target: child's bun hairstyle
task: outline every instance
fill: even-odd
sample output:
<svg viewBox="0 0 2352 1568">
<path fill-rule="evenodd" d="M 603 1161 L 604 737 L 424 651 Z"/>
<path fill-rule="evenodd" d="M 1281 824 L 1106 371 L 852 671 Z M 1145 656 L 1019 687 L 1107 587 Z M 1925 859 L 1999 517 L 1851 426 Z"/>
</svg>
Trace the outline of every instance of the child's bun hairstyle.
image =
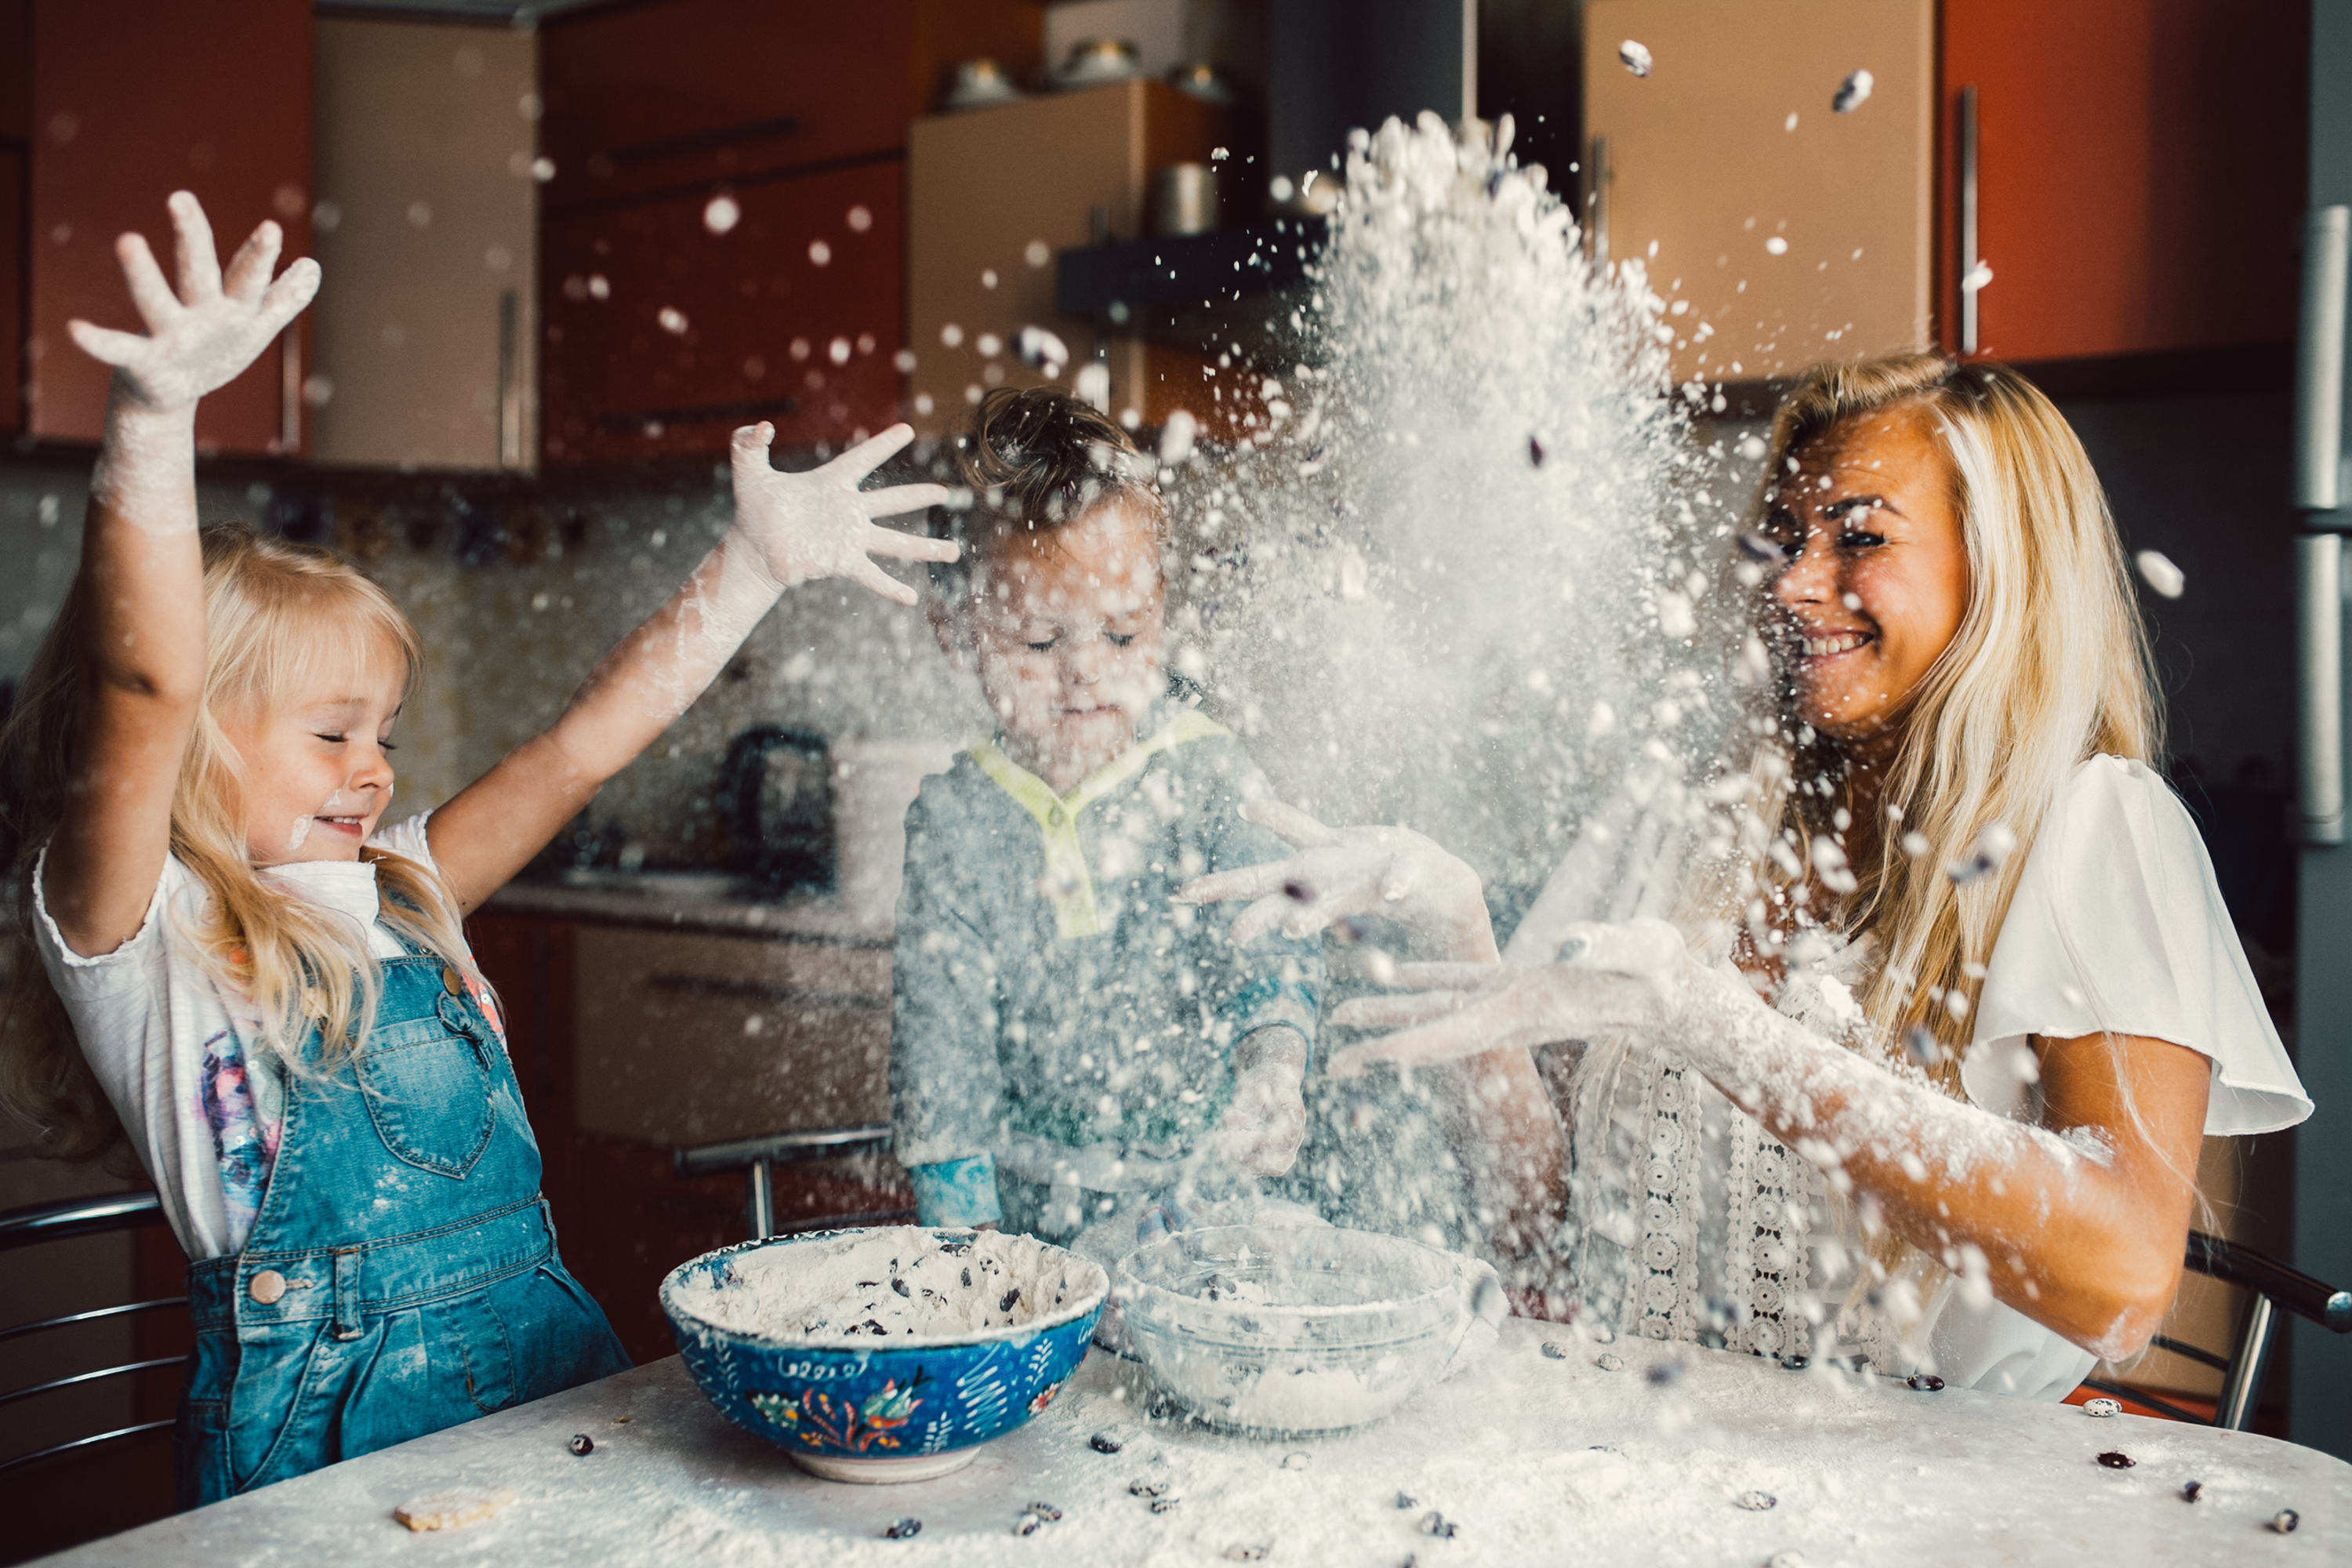
<svg viewBox="0 0 2352 1568">
<path fill-rule="evenodd" d="M 1134 505 L 1159 536 L 1165 536 L 1166 509 L 1152 483 L 1157 467 L 1117 422 L 1089 405 L 1055 387 L 999 388 L 982 398 L 970 430 L 955 439 L 955 463 L 968 494 L 932 510 L 930 532 L 961 545 L 959 561 L 932 568 L 954 595 L 964 592 L 978 563 L 995 557 L 1012 541 L 1059 531 L 1108 501 Z"/>
<path fill-rule="evenodd" d="M 286 701 L 320 670 L 390 665 L 402 669 L 412 692 L 423 665 L 423 641 L 391 597 L 333 552 L 263 536 L 235 523 L 205 531 L 203 544 L 207 662 L 200 709 L 181 763 L 172 805 L 170 847 L 209 896 L 200 916 L 166 932 L 262 1020 L 270 1044 L 297 1072 L 330 1069 L 368 1032 L 380 989 L 380 973 L 363 934 L 343 918 L 265 886 L 253 865 L 239 799 L 247 766 L 221 726 L 224 714 Z M 0 1100 L 42 1131 L 47 1155 L 76 1160 L 108 1152 L 122 1130 L 89 1068 L 34 948 L 33 873 L 39 852 L 64 819 L 81 719 L 77 685 L 89 623 L 79 587 L 68 597 L 28 670 L 0 741 L 0 837 L 13 844 L 16 931 L 13 986 L 0 1022 Z M 384 925 L 473 978 L 455 897 L 427 866 L 363 848 L 377 868 Z M 314 1060 L 298 1060 L 299 1047 L 315 1022 L 324 1044 Z"/>
</svg>

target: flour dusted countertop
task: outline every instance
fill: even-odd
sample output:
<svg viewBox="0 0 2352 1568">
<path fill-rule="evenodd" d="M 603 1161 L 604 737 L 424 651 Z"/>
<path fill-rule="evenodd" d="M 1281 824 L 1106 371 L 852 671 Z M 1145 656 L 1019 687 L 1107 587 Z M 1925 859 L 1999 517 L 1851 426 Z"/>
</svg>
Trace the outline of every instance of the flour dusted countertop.
<svg viewBox="0 0 2352 1568">
<path fill-rule="evenodd" d="M 1512 1319 L 1486 1361 L 1362 1432 L 1260 1443 L 1141 1416 L 1142 1371 L 1096 1351 L 1049 1411 L 951 1477 L 900 1487 L 839 1486 L 805 1476 L 773 1447 L 723 1423 L 673 1359 L 86 1547 L 50 1561 L 90 1564 L 659 1563 L 686 1568 L 753 1568 L 760 1564 L 1215 1564 L 1266 1548 L 1266 1563 L 1439 1567 L 1555 1562 L 1605 1563 L 1808 1564 L 2206 1562 L 2303 1563 L 2352 1559 L 2352 1466 L 2275 1439 L 1951 1390 L 1923 1394 L 1889 1381 L 1794 1372 L 1744 1355 L 1622 1341 L 1605 1348 L 1574 1343 L 1558 1327 Z M 455 1531 L 414 1535 L 392 1517 L 405 1500 L 457 1488 L 511 1489 L 517 1500 L 493 1518 Z M 1021 1538 L 1013 1525 L 1034 1501 L 1063 1514 Z M 913 1539 L 884 1539 L 883 1531 L 906 1518 L 922 1522 Z M 2293 1536 L 2268 1528 L 2283 1508 L 2301 1515 Z M 1456 1528 L 1449 1539 L 1421 1528 L 1432 1510 Z M 1157 1513 L 1136 1482 L 1179 1500 Z M 1097 1453 L 1088 1439 L 1108 1429 L 1123 1447 Z M 2102 1468 L 2104 1452 L 2128 1454 L 2132 1468 Z M 595 1447 L 576 1458 L 567 1443 L 584 1431 Z M 1546 1338 L 1567 1344 L 1564 1361 L 1540 1353 Z"/>
</svg>

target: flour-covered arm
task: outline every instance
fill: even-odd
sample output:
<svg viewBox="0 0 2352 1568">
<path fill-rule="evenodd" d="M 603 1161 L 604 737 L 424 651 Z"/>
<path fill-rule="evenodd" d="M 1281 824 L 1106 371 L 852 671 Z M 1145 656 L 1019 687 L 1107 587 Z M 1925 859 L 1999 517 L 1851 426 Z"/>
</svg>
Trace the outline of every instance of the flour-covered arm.
<svg viewBox="0 0 2352 1568">
<path fill-rule="evenodd" d="M 731 528 L 664 606 L 615 646 L 593 669 L 553 727 L 520 746 L 433 815 L 430 830 L 434 856 L 467 911 L 508 881 L 615 774 L 671 725 L 703 691 L 788 586 L 823 576 L 847 576 L 899 603 L 913 604 L 914 593 L 880 571 L 869 554 L 925 561 L 953 560 L 956 545 L 877 526 L 873 519 L 929 508 L 946 500 L 944 487 L 923 483 L 862 491 L 858 483 L 913 438 L 909 427 L 896 426 L 814 471 L 786 473 L 770 466 L 772 426 L 765 424 L 736 431 L 732 454 L 736 510 Z"/>
<path fill-rule="evenodd" d="M 85 958 L 110 952 L 137 932 L 154 897 L 169 847 L 171 801 L 202 700 L 206 667 L 205 614 L 194 480 L 194 414 L 201 398 L 240 374 L 316 293 L 320 268 L 306 258 L 272 280 L 281 238 L 277 224 L 262 223 L 222 270 L 208 221 L 194 195 L 179 191 L 167 203 L 176 234 L 176 285 L 167 281 L 142 236 L 123 234 L 114 247 L 145 335 L 70 321 L 67 329 L 79 349 L 113 368 L 78 575 L 65 614 L 81 623 L 76 656 L 79 719 L 70 744 L 68 804 L 44 863 L 44 899 L 68 948 Z"/>
<path fill-rule="evenodd" d="M 1865 1212 L 1959 1273 L 1981 1268 L 1995 1297 L 2102 1358 L 2125 1358 L 2144 1347 L 2171 1304 L 2182 1266 L 2210 1072 L 2206 1058 L 2182 1046 L 2133 1036 L 2036 1040 L 2044 1108 L 2039 1126 L 2004 1118 L 1897 1075 L 1767 1007 L 1738 975 L 1702 967 L 1672 926 L 1648 921 L 1573 929 L 1559 963 L 1530 966 L 1406 965 L 1399 979 L 1426 994 L 1366 998 L 1340 1008 L 1334 1022 L 1400 1030 L 1334 1056 L 1334 1074 L 1446 1060 L 1496 1049 L 1633 1032 L 1679 1054 L 1784 1143 L 1855 1190 Z"/>
</svg>

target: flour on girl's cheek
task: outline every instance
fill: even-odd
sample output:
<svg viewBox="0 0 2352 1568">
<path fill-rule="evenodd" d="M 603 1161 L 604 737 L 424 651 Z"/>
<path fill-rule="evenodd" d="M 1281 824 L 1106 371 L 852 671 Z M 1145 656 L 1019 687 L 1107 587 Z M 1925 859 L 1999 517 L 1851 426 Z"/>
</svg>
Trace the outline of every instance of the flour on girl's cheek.
<svg viewBox="0 0 2352 1568">
<path fill-rule="evenodd" d="M 313 820 L 310 816 L 300 816 L 294 820 L 288 844 L 289 853 L 299 851 L 307 840 Z"/>
</svg>

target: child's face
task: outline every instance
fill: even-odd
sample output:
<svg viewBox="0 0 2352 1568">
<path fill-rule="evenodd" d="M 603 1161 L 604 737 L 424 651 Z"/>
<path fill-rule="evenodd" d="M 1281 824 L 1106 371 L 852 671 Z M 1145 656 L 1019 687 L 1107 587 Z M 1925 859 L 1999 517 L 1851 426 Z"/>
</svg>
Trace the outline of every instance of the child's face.
<svg viewBox="0 0 2352 1568">
<path fill-rule="evenodd" d="M 1099 507 L 1069 527 L 1000 545 L 975 573 L 974 601 L 967 612 L 973 653 L 983 691 L 1000 721 L 1010 757 L 1063 793 L 1129 746 L 1164 685 L 1161 670 L 1165 605 L 1156 532 L 1136 508 L 1115 502 Z"/>
<path fill-rule="evenodd" d="M 394 792 L 390 736 L 405 694 L 405 671 L 396 661 L 377 659 L 354 671 L 321 675 L 285 701 L 265 710 L 258 703 L 223 716 L 223 729 L 244 762 L 245 826 L 249 852 L 257 867 L 307 861 L 356 861 L 364 840 L 374 832 Z"/>
</svg>

